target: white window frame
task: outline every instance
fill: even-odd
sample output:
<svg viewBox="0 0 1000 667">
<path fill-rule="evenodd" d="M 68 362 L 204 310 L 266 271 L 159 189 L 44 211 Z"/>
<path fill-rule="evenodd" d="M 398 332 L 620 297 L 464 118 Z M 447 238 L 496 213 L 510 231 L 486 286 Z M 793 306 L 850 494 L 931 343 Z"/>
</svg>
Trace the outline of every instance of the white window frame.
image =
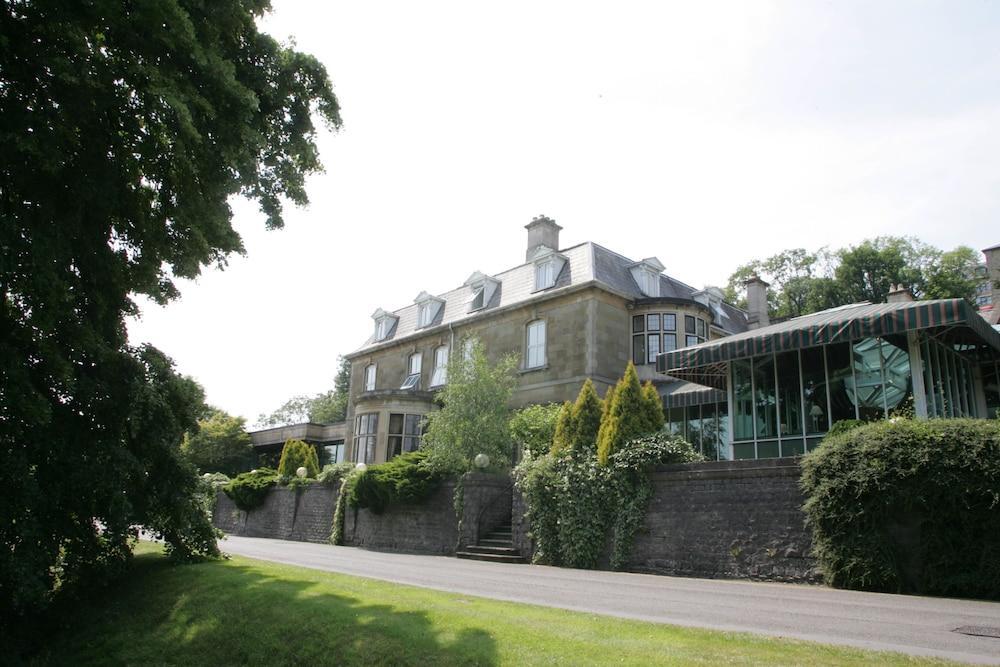
<svg viewBox="0 0 1000 667">
<path fill-rule="evenodd" d="M 375 336 L 377 341 L 385 340 L 388 336 L 390 328 L 389 324 L 390 322 L 389 318 L 382 318 L 376 322 L 376 329 Z"/>
<path fill-rule="evenodd" d="M 364 370 L 364 383 L 365 391 L 374 391 L 376 387 L 377 373 L 377 364 L 368 364 Z"/>
<path fill-rule="evenodd" d="M 527 323 L 526 327 L 525 338 L 525 369 L 543 368 L 547 362 L 546 338 L 547 332 L 547 326 L 544 318 Z"/>
<path fill-rule="evenodd" d="M 440 345 L 434 351 L 434 367 L 431 380 L 431 388 L 445 385 L 447 382 L 447 370 L 449 355 L 449 350 L 448 345 Z"/>
<path fill-rule="evenodd" d="M 418 328 L 424 328 L 430 325 L 432 322 L 436 313 L 431 309 L 431 302 L 426 302 L 419 305 L 418 310 Z"/>
<path fill-rule="evenodd" d="M 400 389 L 418 389 L 421 376 L 422 362 L 422 356 L 420 352 L 416 352 L 408 356 L 407 365 L 407 375 Z"/>
<path fill-rule="evenodd" d="M 547 289 L 553 286 L 555 282 L 555 277 L 554 273 L 555 267 L 555 262 L 552 258 L 539 262 L 535 266 L 535 289 L 540 290 Z"/>
</svg>

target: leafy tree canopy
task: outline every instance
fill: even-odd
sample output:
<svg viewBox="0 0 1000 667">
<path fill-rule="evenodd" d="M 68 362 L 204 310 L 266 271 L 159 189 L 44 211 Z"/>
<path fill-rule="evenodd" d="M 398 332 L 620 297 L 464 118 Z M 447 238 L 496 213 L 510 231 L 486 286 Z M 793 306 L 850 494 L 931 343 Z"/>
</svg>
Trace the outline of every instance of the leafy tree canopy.
<svg viewBox="0 0 1000 667">
<path fill-rule="evenodd" d="M 727 300 L 745 307 L 744 282 L 755 274 L 769 282 L 768 304 L 772 317 L 793 317 L 849 303 L 864 301 L 885 302 L 892 285 L 899 284 L 909 289 L 918 298 L 973 298 L 976 285 L 975 268 L 980 261 L 979 254 L 964 245 L 946 253 L 914 238 L 885 236 L 867 240 L 855 246 L 829 251 L 825 247 L 813 253 L 801 248 L 786 250 L 762 260 L 754 260 L 740 266 L 730 275 L 725 292 Z"/>
<path fill-rule="evenodd" d="M 475 458 L 479 453 L 487 454 L 493 467 L 504 468 L 512 464 L 512 448 L 509 426 L 510 411 L 508 404 L 517 381 L 516 374 L 517 360 L 514 355 L 507 355 L 494 364 L 489 361 L 479 340 L 471 338 L 470 355 L 452 354 L 448 365 L 447 383 L 439 394 L 442 409 L 428 415 L 422 446 L 428 453 L 428 464 L 438 469 L 463 471 L 471 469 Z"/>
<path fill-rule="evenodd" d="M 218 553 L 212 529 L 194 498 L 195 474 L 178 449 L 184 431 L 193 429 L 201 407 L 191 383 L 175 373 L 168 359 L 152 349 L 127 346 L 124 317 L 137 312 L 135 294 L 165 302 L 177 294 L 173 279 L 195 277 L 204 265 L 224 265 L 229 254 L 244 249 L 231 223 L 230 196 L 241 195 L 257 202 L 270 228 L 281 227 L 283 202 L 306 203 L 305 176 L 319 170 L 314 114 L 334 128 L 340 124 L 338 105 L 323 65 L 257 31 L 257 21 L 269 8 L 267 0 L 165 0 L 146 2 L 28 0 L 4 3 L 0 9 L 0 344 L 0 481 L 5 493 L 0 516 L 0 625 L 10 616 L 23 622 L 47 603 L 57 583 L 64 592 L 73 581 L 102 581 L 101 572 L 126 557 L 136 524 L 161 532 L 177 556 Z"/>
<path fill-rule="evenodd" d="M 252 456 L 251 439 L 245 428 L 245 420 L 241 417 L 235 417 L 221 410 L 215 410 L 206 418 L 200 419 L 194 431 L 186 433 L 181 444 L 181 449 L 190 461 L 202 472 L 219 472 L 232 476 L 249 469 Z"/>
</svg>

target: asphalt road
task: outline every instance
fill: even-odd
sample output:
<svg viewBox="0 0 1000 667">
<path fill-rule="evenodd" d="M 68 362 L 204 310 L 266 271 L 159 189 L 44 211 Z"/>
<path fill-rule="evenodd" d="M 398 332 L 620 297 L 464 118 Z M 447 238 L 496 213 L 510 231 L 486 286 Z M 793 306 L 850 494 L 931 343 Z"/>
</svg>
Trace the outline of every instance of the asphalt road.
<svg viewBox="0 0 1000 667">
<path fill-rule="evenodd" d="M 816 586 L 686 578 L 480 562 L 444 557 L 373 552 L 355 548 L 232 536 L 221 543 L 224 551 L 242 556 L 465 594 L 649 621 L 730 631 L 741 631 L 879 650 L 887 650 L 977 663 L 1000 664 L 1000 639 L 954 633 L 961 625 L 1000 628 L 1000 603 L 843 591 Z"/>
</svg>

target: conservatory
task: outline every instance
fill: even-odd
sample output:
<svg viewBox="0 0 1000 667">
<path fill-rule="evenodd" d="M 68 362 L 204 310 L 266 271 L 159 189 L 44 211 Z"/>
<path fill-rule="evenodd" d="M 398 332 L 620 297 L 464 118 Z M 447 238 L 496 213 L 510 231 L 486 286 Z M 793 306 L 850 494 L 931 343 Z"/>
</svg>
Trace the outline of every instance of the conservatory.
<svg viewBox="0 0 1000 667">
<path fill-rule="evenodd" d="M 996 417 L 1000 402 L 1000 335 L 963 299 L 854 305 L 828 310 L 657 356 L 657 371 L 688 382 L 665 400 L 670 428 L 686 437 L 709 458 L 728 459 L 765 458 L 800 455 L 816 447 L 832 424 L 847 419 L 869 421 L 897 416 L 914 416 L 919 418 Z"/>
</svg>

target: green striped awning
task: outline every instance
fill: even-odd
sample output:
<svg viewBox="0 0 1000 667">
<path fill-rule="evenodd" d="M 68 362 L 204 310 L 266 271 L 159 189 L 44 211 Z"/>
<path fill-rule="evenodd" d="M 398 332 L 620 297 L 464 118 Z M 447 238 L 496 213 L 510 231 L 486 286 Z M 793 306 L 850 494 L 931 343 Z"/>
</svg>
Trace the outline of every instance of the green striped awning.
<svg viewBox="0 0 1000 667">
<path fill-rule="evenodd" d="M 661 354 L 657 358 L 657 372 L 718 385 L 707 376 L 717 376 L 728 361 L 764 354 L 794 350 L 862 338 L 880 336 L 936 327 L 959 326 L 970 329 L 989 346 L 1000 353 L 1000 335 L 964 299 L 900 302 L 881 304 L 863 304 L 833 309 L 792 319 L 766 327 Z M 695 369 L 703 369 L 697 373 L 691 373 Z"/>
<path fill-rule="evenodd" d="M 662 397 L 665 408 L 674 408 L 726 402 L 727 398 L 724 391 L 690 382 L 680 381 L 670 384 Z"/>
</svg>

